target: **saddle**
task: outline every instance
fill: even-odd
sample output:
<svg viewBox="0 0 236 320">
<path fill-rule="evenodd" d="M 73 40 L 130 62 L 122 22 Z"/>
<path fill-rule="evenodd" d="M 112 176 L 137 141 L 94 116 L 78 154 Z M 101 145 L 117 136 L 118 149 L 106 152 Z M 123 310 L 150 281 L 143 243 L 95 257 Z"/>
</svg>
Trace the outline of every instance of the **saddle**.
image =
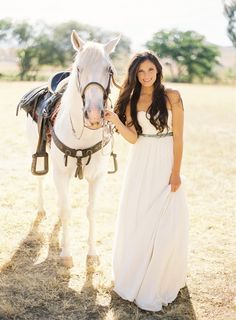
<svg viewBox="0 0 236 320">
<path fill-rule="evenodd" d="M 21 99 L 17 106 L 16 116 L 18 113 L 21 108 L 28 114 L 30 114 L 34 121 L 38 118 L 35 119 L 35 115 L 40 116 L 48 117 L 50 114 L 53 108 L 65 90 L 70 72 L 64 71 L 66 72 L 59 72 L 55 74 L 49 79 L 47 84 L 35 88 L 26 93 Z"/>
<path fill-rule="evenodd" d="M 36 153 L 32 155 L 32 163 L 31 170 L 32 174 L 37 175 L 45 175 L 48 171 L 48 154 L 46 151 L 47 136 L 47 132 L 49 127 L 49 121 L 54 111 L 57 104 L 61 98 L 66 88 L 70 74 L 67 70 L 63 72 L 59 72 L 55 74 L 49 79 L 47 84 L 33 89 L 28 92 L 24 95 L 20 101 L 17 106 L 16 115 L 18 115 L 19 110 L 22 109 L 37 123 L 38 127 L 38 131 L 39 135 Z"/>
</svg>

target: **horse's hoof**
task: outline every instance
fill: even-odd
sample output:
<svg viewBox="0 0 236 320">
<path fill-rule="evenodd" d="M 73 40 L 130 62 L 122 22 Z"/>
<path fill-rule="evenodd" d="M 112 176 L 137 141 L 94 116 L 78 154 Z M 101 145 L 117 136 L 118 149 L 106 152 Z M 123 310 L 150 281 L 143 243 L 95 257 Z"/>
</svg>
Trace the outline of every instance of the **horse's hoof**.
<svg viewBox="0 0 236 320">
<path fill-rule="evenodd" d="M 73 266 L 73 260 L 71 256 L 67 256 L 69 257 L 60 257 L 60 259 L 61 265 L 67 268 L 72 268 Z"/>
<path fill-rule="evenodd" d="M 87 255 L 87 259 L 86 262 L 87 268 L 91 268 L 91 269 L 95 268 L 95 267 L 100 265 L 100 260 L 98 255 Z"/>
<path fill-rule="evenodd" d="M 46 217 L 46 212 L 43 210 L 37 212 L 37 217 L 42 220 L 43 219 L 47 218 Z"/>
</svg>

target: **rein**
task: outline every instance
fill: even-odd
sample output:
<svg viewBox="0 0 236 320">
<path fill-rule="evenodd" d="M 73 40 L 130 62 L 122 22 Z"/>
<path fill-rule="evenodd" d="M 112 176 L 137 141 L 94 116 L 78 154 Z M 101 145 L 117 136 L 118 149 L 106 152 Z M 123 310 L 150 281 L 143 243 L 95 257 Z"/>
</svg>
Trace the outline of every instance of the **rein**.
<svg viewBox="0 0 236 320">
<path fill-rule="evenodd" d="M 116 88 L 121 89 L 122 89 L 122 86 L 115 81 L 114 77 L 114 73 L 112 73 L 112 81 Z"/>
</svg>

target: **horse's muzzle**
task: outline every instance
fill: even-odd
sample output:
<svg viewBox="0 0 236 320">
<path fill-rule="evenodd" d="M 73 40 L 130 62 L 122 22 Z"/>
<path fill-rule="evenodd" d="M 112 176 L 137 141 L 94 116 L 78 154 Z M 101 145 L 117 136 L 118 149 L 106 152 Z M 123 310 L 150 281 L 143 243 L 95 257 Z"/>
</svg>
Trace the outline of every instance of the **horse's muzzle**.
<svg viewBox="0 0 236 320">
<path fill-rule="evenodd" d="M 100 109 L 96 108 L 88 108 L 84 113 L 85 122 L 85 126 L 92 129 L 97 129 L 102 127 L 103 126 L 104 116 L 104 111 Z"/>
</svg>

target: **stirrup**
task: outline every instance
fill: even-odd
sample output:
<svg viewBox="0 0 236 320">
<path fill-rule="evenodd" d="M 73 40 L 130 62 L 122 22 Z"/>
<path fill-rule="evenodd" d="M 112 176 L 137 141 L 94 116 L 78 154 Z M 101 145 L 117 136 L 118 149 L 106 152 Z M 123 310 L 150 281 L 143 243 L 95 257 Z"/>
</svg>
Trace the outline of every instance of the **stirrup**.
<svg viewBox="0 0 236 320">
<path fill-rule="evenodd" d="M 116 154 L 112 152 L 111 151 L 110 157 L 111 155 L 113 159 L 113 163 L 114 169 L 110 171 L 108 171 L 108 174 L 112 174 L 116 172 L 117 172 L 118 168 L 117 158 L 117 154 Z"/>
<path fill-rule="evenodd" d="M 48 172 L 48 167 L 49 169 L 48 162 L 48 153 L 46 152 L 44 153 L 36 153 L 32 155 L 32 160 L 31 171 L 33 175 L 38 175 L 38 176 L 47 174 Z M 42 162 L 43 160 L 43 164 Z"/>
</svg>

